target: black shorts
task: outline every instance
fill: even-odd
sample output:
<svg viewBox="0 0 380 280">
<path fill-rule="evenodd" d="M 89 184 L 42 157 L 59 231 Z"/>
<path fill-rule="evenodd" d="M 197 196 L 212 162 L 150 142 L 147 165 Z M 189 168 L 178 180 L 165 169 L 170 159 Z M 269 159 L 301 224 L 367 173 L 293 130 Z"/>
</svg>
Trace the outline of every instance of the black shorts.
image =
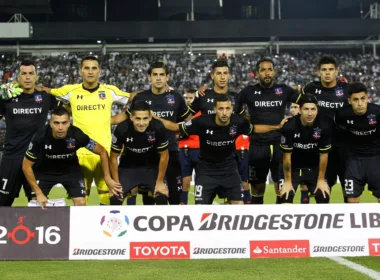
<svg viewBox="0 0 380 280">
<path fill-rule="evenodd" d="M 292 185 L 295 191 L 297 191 L 298 186 L 301 185 L 305 185 L 308 189 L 309 193 L 314 194 L 317 184 L 319 172 L 319 167 L 314 167 L 316 168 L 303 168 L 301 169 L 297 168 L 293 170 L 291 175 L 292 181 Z M 280 191 L 284 183 L 284 175 L 282 167 L 282 165 L 279 174 L 279 189 Z"/>
<path fill-rule="evenodd" d="M 199 153 L 200 155 L 199 149 L 187 149 L 181 148 L 179 151 L 180 160 L 182 175 L 182 177 L 185 177 L 192 176 L 194 170 L 199 160 Z"/>
<path fill-rule="evenodd" d="M 246 182 L 248 181 L 249 169 L 248 161 L 249 157 L 249 151 L 247 150 L 242 151 L 237 150 L 236 152 L 237 156 L 236 158 L 238 167 L 239 174 L 242 181 Z"/>
<path fill-rule="evenodd" d="M 69 173 L 64 175 L 56 176 L 43 174 L 43 175 L 36 174 L 36 179 L 38 184 L 45 196 L 48 196 L 51 190 L 54 186 L 61 183 L 71 198 L 85 197 L 86 193 L 84 182 L 84 175 L 80 172 L 76 173 Z"/>
<path fill-rule="evenodd" d="M 343 188 L 343 186 L 346 166 L 347 156 L 347 151 L 344 147 L 342 143 L 338 146 L 333 146 L 331 151 L 329 152 L 327 169 L 326 170 L 326 176 L 327 182 L 330 187 L 330 188 L 335 185 L 337 181 L 338 176 Z"/>
<path fill-rule="evenodd" d="M 22 186 L 24 187 L 25 193 L 28 198 L 32 197 L 31 196 L 31 189 L 26 179 L 22 170 L 22 166 L 23 158 L 8 158 L 5 156 L 3 156 L 0 166 L 0 195 L 14 198 L 18 197 Z"/>
<path fill-rule="evenodd" d="M 346 171 L 343 184 L 346 197 L 351 198 L 356 197 L 360 197 L 363 191 L 366 184 L 368 184 L 368 190 L 371 190 L 373 195 L 377 198 L 380 198 L 380 174 L 379 170 L 380 162 L 380 158 L 364 158 L 360 159 L 354 158 L 349 158 L 347 161 Z"/>
<path fill-rule="evenodd" d="M 141 167 L 119 168 L 119 180 L 122 186 L 124 197 L 129 193 L 130 193 L 133 188 L 138 187 L 143 187 L 148 190 L 154 192 L 156 182 L 158 173 L 158 167 Z"/>
<path fill-rule="evenodd" d="M 268 145 L 262 146 L 256 145 L 252 145 L 252 147 L 249 151 L 249 180 L 251 184 L 260 184 L 266 182 L 269 170 L 271 171 L 272 180 L 277 184 L 278 178 L 279 166 L 281 161 L 281 157 L 282 153 L 278 144 L 274 144 L 272 145 Z"/>
<path fill-rule="evenodd" d="M 238 172 L 237 167 L 225 169 L 221 168 L 219 164 L 214 165 L 215 170 L 212 171 L 208 170 L 209 166 L 204 164 L 200 162 L 197 166 L 195 182 L 194 194 L 195 200 L 195 204 L 212 204 L 213 200 L 217 193 L 221 192 L 225 195 L 228 200 L 233 201 L 243 201 L 243 185 L 242 187 L 240 176 Z"/>
</svg>

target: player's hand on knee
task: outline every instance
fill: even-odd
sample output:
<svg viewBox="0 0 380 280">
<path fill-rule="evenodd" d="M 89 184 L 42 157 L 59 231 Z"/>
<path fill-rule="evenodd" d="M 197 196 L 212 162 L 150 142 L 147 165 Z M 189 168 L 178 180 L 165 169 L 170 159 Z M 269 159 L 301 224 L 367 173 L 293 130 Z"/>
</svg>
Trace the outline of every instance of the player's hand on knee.
<svg viewBox="0 0 380 280">
<path fill-rule="evenodd" d="M 19 85 L 19 84 L 8 83 L 0 86 L 2 100 L 8 100 L 15 97 L 19 96 L 23 91 L 22 87 L 21 89 Z"/>
<path fill-rule="evenodd" d="M 41 206 L 42 209 L 45 209 L 48 202 L 48 200 L 46 196 L 42 193 L 36 195 L 37 200 Z"/>
<path fill-rule="evenodd" d="M 154 192 L 154 196 L 158 195 L 156 194 L 159 193 L 160 193 L 168 197 L 169 195 L 168 188 L 165 184 L 164 182 L 156 182 L 156 184 Z"/>
<path fill-rule="evenodd" d="M 112 195 L 118 196 L 122 197 L 123 196 L 123 192 L 121 184 L 117 182 L 110 178 L 106 180 L 106 183 L 110 191 L 110 195 L 112 192 Z"/>
<path fill-rule="evenodd" d="M 281 196 L 285 195 L 285 200 L 288 200 L 289 196 L 289 195 L 291 192 L 295 193 L 295 191 L 293 187 L 291 182 L 284 182 L 284 183 L 281 189 L 280 194 Z"/>
<path fill-rule="evenodd" d="M 314 192 L 315 195 L 318 190 L 320 190 L 321 191 L 324 198 L 326 198 L 326 194 L 328 196 L 330 196 L 330 188 L 326 181 L 324 180 L 318 180 L 316 188 Z"/>
</svg>

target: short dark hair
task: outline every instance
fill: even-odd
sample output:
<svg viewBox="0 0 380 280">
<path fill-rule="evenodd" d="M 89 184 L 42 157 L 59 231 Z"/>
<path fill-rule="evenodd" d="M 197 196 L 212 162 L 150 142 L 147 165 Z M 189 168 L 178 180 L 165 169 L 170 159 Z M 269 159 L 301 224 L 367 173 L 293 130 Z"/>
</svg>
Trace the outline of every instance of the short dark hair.
<svg viewBox="0 0 380 280">
<path fill-rule="evenodd" d="M 260 64 L 264 62 L 268 62 L 272 64 L 273 68 L 275 68 L 275 65 L 273 60 L 269 58 L 264 58 L 260 59 L 258 62 L 257 60 L 256 67 L 256 71 L 259 71 L 260 67 Z"/>
<path fill-rule="evenodd" d="M 366 86 L 362 83 L 356 82 L 357 83 L 353 83 L 349 84 L 348 91 L 348 96 L 351 97 L 351 95 L 356 93 L 365 92 L 367 95 L 367 90 Z"/>
<path fill-rule="evenodd" d="M 196 93 L 197 91 L 197 89 L 195 88 L 189 88 L 191 89 L 187 89 L 186 92 L 187 93 Z"/>
<path fill-rule="evenodd" d="M 212 72 L 216 71 L 215 70 L 215 68 L 220 67 L 225 67 L 229 68 L 229 66 L 226 60 L 224 59 L 218 59 L 214 61 L 211 68 L 212 68 Z"/>
<path fill-rule="evenodd" d="M 218 102 L 226 102 L 230 101 L 232 104 L 232 100 L 230 96 L 231 95 L 225 94 L 218 94 L 215 96 L 215 100 L 214 105 L 216 107 Z"/>
<path fill-rule="evenodd" d="M 34 66 L 36 74 L 37 74 L 37 68 L 33 62 L 29 60 L 24 60 L 24 62 L 23 60 L 19 66 L 18 70 L 18 74 L 20 73 L 22 65 L 23 66 Z"/>
<path fill-rule="evenodd" d="M 53 115 L 61 116 L 66 115 L 70 118 L 70 114 L 68 110 L 62 106 L 58 106 L 54 108 L 53 108 L 51 112 L 52 116 Z"/>
<path fill-rule="evenodd" d="M 98 58 L 95 56 L 87 56 L 83 58 L 82 57 L 81 64 L 81 68 L 83 67 L 84 61 L 88 60 L 93 61 L 97 61 L 100 66 L 100 64 Z"/>
<path fill-rule="evenodd" d="M 327 64 L 333 64 L 336 69 L 338 66 L 338 64 L 335 58 L 331 56 L 324 56 L 319 60 L 318 65 L 318 69 L 320 69 L 322 65 Z"/>
<path fill-rule="evenodd" d="M 306 103 L 312 103 L 318 106 L 318 101 L 314 94 L 308 93 L 306 93 L 302 95 L 299 100 L 298 103 L 300 107 L 300 108 Z"/>
<path fill-rule="evenodd" d="M 150 115 L 151 108 L 149 104 L 147 102 L 140 100 L 133 100 L 129 110 L 133 116 L 134 114 L 135 116 L 135 112 L 138 111 L 148 111 L 149 115 Z"/>
<path fill-rule="evenodd" d="M 168 75 L 169 73 L 169 69 L 167 65 L 163 62 L 158 61 L 156 62 L 155 62 L 151 64 L 149 69 L 148 70 L 148 75 L 151 75 L 152 74 L 152 70 L 156 68 L 161 68 L 165 70 L 165 74 Z"/>
</svg>

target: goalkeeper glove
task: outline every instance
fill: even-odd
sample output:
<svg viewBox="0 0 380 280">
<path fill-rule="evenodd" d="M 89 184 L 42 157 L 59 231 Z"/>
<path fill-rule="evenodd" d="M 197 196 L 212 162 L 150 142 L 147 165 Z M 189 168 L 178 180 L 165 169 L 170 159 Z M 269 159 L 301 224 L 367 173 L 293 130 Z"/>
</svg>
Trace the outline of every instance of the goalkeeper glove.
<svg viewBox="0 0 380 280">
<path fill-rule="evenodd" d="M 8 83 L 0 86 L 0 88 L 1 98 L 4 100 L 8 100 L 15 97 L 19 96 L 23 91 L 19 84 L 16 84 Z"/>
</svg>

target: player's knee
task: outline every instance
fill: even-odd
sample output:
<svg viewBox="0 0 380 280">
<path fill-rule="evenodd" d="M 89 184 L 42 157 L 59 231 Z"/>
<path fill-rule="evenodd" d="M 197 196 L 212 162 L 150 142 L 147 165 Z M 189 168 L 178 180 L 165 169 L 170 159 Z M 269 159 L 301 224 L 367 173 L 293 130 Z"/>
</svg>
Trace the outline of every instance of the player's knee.
<svg viewBox="0 0 380 280">
<path fill-rule="evenodd" d="M 243 201 L 237 200 L 233 200 L 229 201 L 230 203 L 231 204 L 242 205 L 245 203 Z"/>
<path fill-rule="evenodd" d="M 347 202 L 350 203 L 359 203 L 360 201 L 360 197 L 349 197 L 348 199 L 347 197 Z"/>
<path fill-rule="evenodd" d="M 111 196 L 110 199 L 110 205 L 122 205 L 123 201 L 122 200 L 121 201 L 119 197 L 115 196 Z"/>
<path fill-rule="evenodd" d="M 133 188 L 130 192 L 130 195 L 133 196 L 137 196 L 139 188 L 138 190 L 138 187 Z"/>
<path fill-rule="evenodd" d="M 86 206 L 86 201 L 84 197 L 82 198 L 72 198 L 74 205 L 75 206 Z"/>
<path fill-rule="evenodd" d="M 252 195 L 257 197 L 258 196 L 264 196 L 265 190 L 265 183 L 259 183 L 255 184 L 251 184 Z"/>
<path fill-rule="evenodd" d="M 190 176 L 185 176 L 187 177 L 183 177 L 182 181 L 183 179 L 182 190 L 186 192 L 188 192 L 189 191 L 192 177 Z"/>
<path fill-rule="evenodd" d="M 162 194 L 158 193 L 155 198 L 155 204 L 158 205 L 166 205 L 168 204 L 168 200 L 166 196 Z"/>
</svg>

